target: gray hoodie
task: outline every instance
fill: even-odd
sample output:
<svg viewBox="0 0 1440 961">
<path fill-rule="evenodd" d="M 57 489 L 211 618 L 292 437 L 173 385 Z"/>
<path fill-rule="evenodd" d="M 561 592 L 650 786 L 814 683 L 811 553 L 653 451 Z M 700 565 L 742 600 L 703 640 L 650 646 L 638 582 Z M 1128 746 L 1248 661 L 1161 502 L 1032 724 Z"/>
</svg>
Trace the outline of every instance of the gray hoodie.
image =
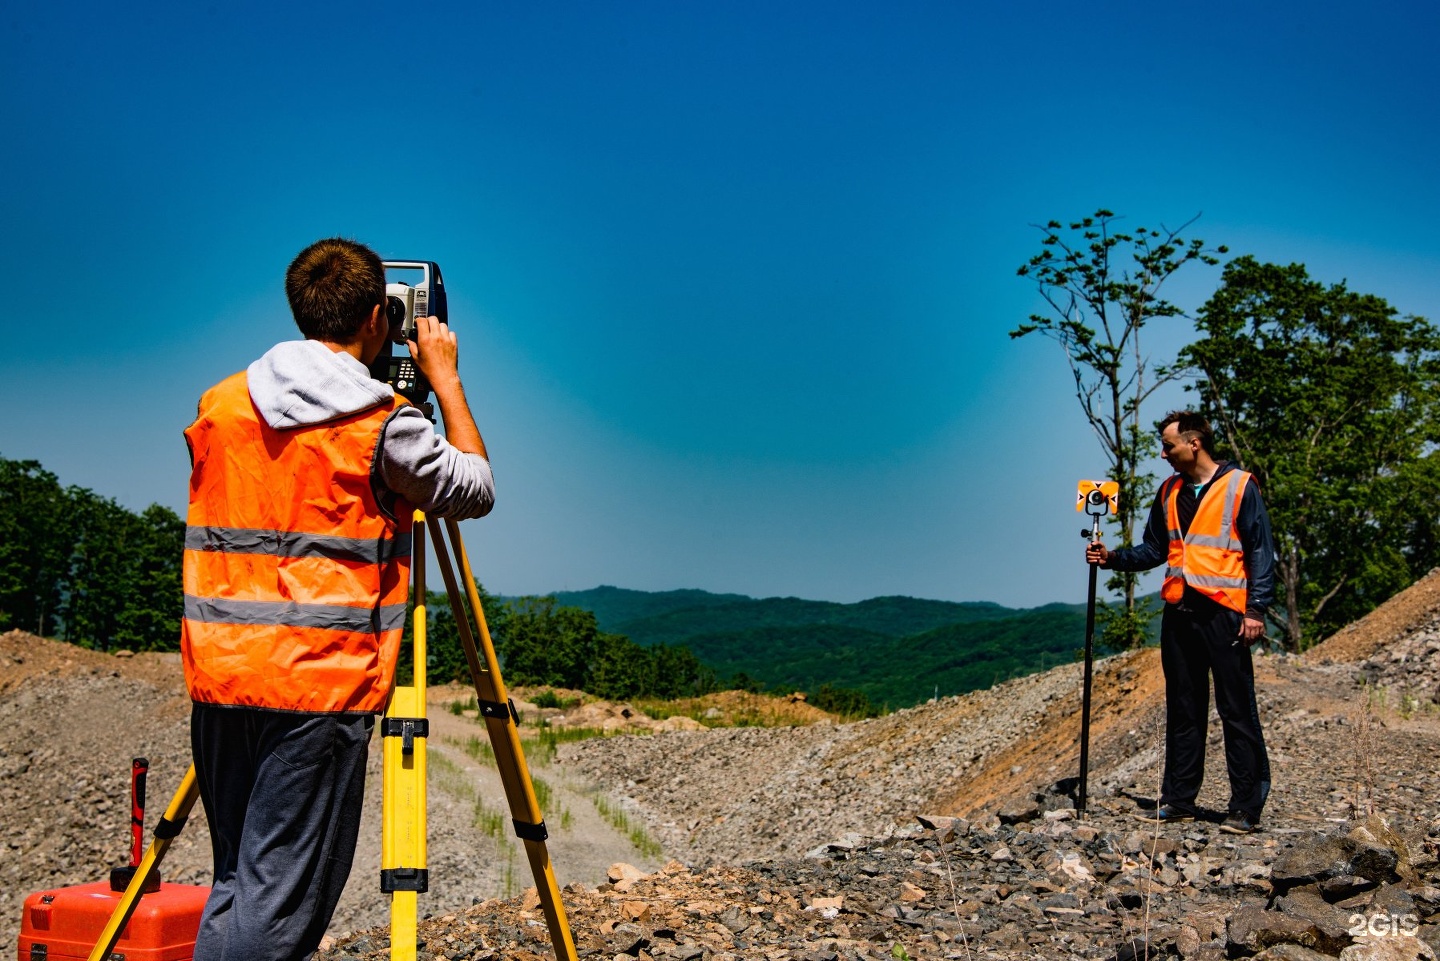
<svg viewBox="0 0 1440 961">
<path fill-rule="evenodd" d="M 270 427 L 280 430 L 314 426 L 391 401 L 395 393 L 388 384 L 373 379 L 365 365 L 347 353 L 334 351 L 315 340 L 281 342 L 248 367 L 247 380 L 250 397 Z M 392 413 L 381 430 L 371 474 L 386 489 L 431 515 L 458 519 L 485 516 L 494 504 L 494 487 L 491 467 L 485 457 L 460 451 L 448 443 L 416 407 L 404 406 Z"/>
</svg>

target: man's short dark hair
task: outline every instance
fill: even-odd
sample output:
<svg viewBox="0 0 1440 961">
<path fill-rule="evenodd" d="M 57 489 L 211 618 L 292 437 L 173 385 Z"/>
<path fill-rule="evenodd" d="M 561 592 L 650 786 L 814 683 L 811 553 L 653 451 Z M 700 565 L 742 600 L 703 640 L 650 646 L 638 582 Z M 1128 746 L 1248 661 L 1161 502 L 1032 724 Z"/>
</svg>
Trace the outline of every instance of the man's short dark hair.
<svg viewBox="0 0 1440 961">
<path fill-rule="evenodd" d="M 385 302 L 385 277 L 382 261 L 376 253 L 364 245 L 342 238 L 319 240 L 301 251 L 286 271 L 286 294 L 297 326 L 306 338 L 345 343 L 353 342 L 374 307 Z"/>
<path fill-rule="evenodd" d="M 1183 439 L 1199 438 L 1204 451 L 1213 456 L 1215 455 L 1213 431 L 1207 420 L 1201 415 L 1192 411 L 1171 411 L 1158 423 L 1158 430 L 1161 434 L 1172 423 L 1176 425 L 1177 431 Z"/>
</svg>

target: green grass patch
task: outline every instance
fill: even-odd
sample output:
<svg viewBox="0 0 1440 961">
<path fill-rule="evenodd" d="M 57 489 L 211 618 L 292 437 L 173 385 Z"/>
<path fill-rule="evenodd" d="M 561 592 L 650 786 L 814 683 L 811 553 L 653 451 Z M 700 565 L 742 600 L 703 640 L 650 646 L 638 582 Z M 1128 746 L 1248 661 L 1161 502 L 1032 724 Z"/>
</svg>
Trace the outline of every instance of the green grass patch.
<svg viewBox="0 0 1440 961">
<path fill-rule="evenodd" d="M 514 897 L 519 892 L 516 871 L 516 854 L 514 845 L 505 845 L 506 859 L 502 877 L 504 892 L 503 897 L 508 898 Z"/>
<path fill-rule="evenodd" d="M 528 762 L 538 765 L 547 765 L 554 760 L 559 744 L 576 742 L 598 737 L 611 736 L 611 732 L 598 728 L 586 727 L 568 727 L 556 728 L 543 723 L 533 737 L 521 737 L 521 748 Z"/>
<path fill-rule="evenodd" d="M 562 698 L 552 689 L 547 688 L 530 698 L 530 702 L 541 708 L 568 710 L 579 706 L 583 703 L 581 697 Z"/>
<path fill-rule="evenodd" d="M 426 759 L 427 771 L 427 780 L 443 791 L 463 801 L 475 797 L 475 787 L 470 777 L 452 761 L 444 756 L 432 751 L 427 753 Z"/>
<path fill-rule="evenodd" d="M 602 796 L 597 794 L 592 797 L 598 813 L 613 828 L 628 839 L 634 848 L 644 857 L 657 858 L 662 854 L 661 846 L 646 832 L 643 826 L 631 822 L 625 812 Z"/>
<path fill-rule="evenodd" d="M 532 788 L 542 813 L 550 808 L 553 792 L 547 781 L 532 775 L 531 780 Z"/>
<path fill-rule="evenodd" d="M 473 824 L 486 836 L 499 840 L 505 837 L 509 826 L 510 818 L 502 811 L 489 807 L 483 798 L 476 796 L 473 811 Z"/>
<path fill-rule="evenodd" d="M 447 737 L 446 742 L 458 747 L 471 758 L 488 766 L 494 767 L 496 762 L 493 750 L 488 740 L 477 735 L 473 735 L 463 739 Z"/>
<path fill-rule="evenodd" d="M 478 713 L 478 699 L 473 695 L 466 700 L 462 701 L 451 701 L 446 703 L 447 710 L 452 714 L 456 716 L 464 716 L 466 711 L 473 711 Z"/>
</svg>

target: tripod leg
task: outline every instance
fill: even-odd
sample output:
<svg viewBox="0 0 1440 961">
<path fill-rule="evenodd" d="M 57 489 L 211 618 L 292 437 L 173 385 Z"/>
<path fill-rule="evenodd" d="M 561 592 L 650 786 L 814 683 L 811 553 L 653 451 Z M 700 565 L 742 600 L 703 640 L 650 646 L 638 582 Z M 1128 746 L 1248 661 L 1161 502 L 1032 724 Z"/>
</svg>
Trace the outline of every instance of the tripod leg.
<svg viewBox="0 0 1440 961">
<path fill-rule="evenodd" d="M 108 959 L 125 926 L 135 911 L 146 885 L 158 869 L 173 839 L 178 836 L 199 794 L 195 768 L 192 763 L 184 776 L 163 817 L 154 829 L 154 840 L 141 860 L 115 909 L 88 957 L 88 961 L 104 961 Z"/>
<path fill-rule="evenodd" d="M 444 528 L 455 551 L 478 632 L 479 646 L 460 600 L 459 587 L 438 521 L 431 519 L 429 523 L 438 559 L 477 694 L 481 716 L 484 717 L 517 836 L 522 840 L 532 870 L 557 961 L 575 961 L 577 954 L 545 843 L 548 834 L 524 757 L 518 730 L 518 719 L 512 702 L 508 699 L 476 586 L 456 523 L 447 518 Z"/>
<path fill-rule="evenodd" d="M 381 723 L 383 768 L 381 891 L 391 894 L 391 958 L 395 961 L 412 961 L 417 957 L 418 895 L 428 890 L 426 835 L 426 771 L 428 728 L 426 709 L 426 606 L 424 514 L 415 513 L 412 566 L 414 587 L 413 644 L 414 673 L 412 686 L 397 686 Z"/>
</svg>

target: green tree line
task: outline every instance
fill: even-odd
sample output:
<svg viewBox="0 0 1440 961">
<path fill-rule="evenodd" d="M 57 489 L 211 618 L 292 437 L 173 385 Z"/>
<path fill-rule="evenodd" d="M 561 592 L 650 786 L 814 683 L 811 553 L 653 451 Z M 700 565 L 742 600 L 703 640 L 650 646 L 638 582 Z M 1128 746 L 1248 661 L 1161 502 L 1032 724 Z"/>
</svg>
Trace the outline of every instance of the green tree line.
<svg viewBox="0 0 1440 961">
<path fill-rule="evenodd" d="M 100 650 L 130 649 L 138 651 L 177 650 L 182 609 L 181 567 L 185 524 L 172 510 L 155 504 L 137 514 L 83 487 L 62 487 L 56 477 L 36 462 L 0 459 L 0 628 L 24 630 Z"/>
<path fill-rule="evenodd" d="M 182 575 L 185 523 L 174 511 L 156 504 L 137 514 L 87 489 L 63 485 L 37 462 L 0 458 L 0 629 L 19 629 L 99 650 L 178 651 L 183 601 Z M 700 695 L 724 688 L 717 675 L 688 649 L 674 644 L 642 647 L 623 635 L 601 631 L 592 612 L 559 604 L 549 596 L 499 601 L 479 587 L 483 612 L 508 682 L 573 688 L 613 700 L 647 697 L 666 699 Z M 427 592 L 427 675 L 433 683 L 471 680 L 454 614 L 445 593 Z M 413 602 L 411 598 L 400 667 L 402 682 L 412 678 Z M 828 688 L 822 699 L 855 713 L 857 692 Z"/>
<path fill-rule="evenodd" d="M 672 699 L 706 694 L 722 688 L 716 673 L 685 647 L 666 645 L 642 647 L 623 635 L 601 631 L 593 613 L 576 607 L 559 605 L 553 597 L 527 597 L 498 601 L 481 588 L 479 592 L 488 628 L 508 684 L 571 688 L 611 700 L 642 698 Z M 469 668 L 452 608 L 445 593 L 429 592 L 427 602 L 427 677 L 433 683 L 470 682 Z M 407 622 L 404 649 L 409 650 L 412 626 Z M 461 606 L 468 619 L 471 611 L 467 599 Z M 409 677 L 408 667 L 402 665 L 402 676 Z"/>
</svg>

